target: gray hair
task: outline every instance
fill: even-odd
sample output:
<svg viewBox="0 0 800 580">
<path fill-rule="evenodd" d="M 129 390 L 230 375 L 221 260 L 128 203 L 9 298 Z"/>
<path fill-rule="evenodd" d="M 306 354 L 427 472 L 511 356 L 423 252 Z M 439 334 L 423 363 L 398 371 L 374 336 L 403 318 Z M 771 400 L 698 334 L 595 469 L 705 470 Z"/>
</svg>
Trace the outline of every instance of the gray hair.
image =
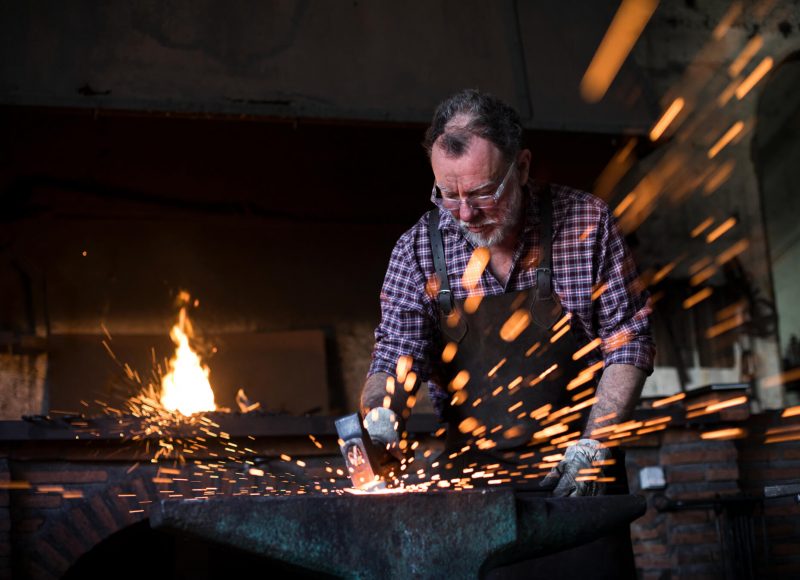
<svg viewBox="0 0 800 580">
<path fill-rule="evenodd" d="M 522 125 L 519 114 L 510 106 L 493 95 L 472 89 L 465 89 L 447 98 L 439 104 L 434 114 L 430 127 L 426 131 L 423 145 L 430 156 L 434 144 L 442 136 L 439 146 L 443 148 L 446 154 L 452 157 L 459 157 L 467 151 L 470 139 L 474 136 L 481 137 L 491 142 L 500 150 L 507 161 L 513 161 L 521 147 L 522 133 Z M 447 126 L 457 117 L 464 117 L 466 122 L 457 126 Z"/>
</svg>

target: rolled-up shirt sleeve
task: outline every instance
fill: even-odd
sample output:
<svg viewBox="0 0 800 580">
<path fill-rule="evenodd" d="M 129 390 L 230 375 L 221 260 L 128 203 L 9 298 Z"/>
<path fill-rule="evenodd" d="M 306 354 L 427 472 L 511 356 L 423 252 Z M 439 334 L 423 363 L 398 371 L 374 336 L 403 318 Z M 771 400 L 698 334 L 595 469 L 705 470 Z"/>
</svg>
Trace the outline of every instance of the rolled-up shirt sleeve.
<svg viewBox="0 0 800 580">
<path fill-rule="evenodd" d="M 626 364 L 635 366 L 650 374 L 653 370 L 655 347 L 651 332 L 649 296 L 641 282 L 632 256 L 610 211 L 606 208 L 599 225 L 596 253 L 597 261 L 597 273 L 594 293 L 598 295 L 594 311 L 596 317 L 595 326 L 598 335 L 603 341 L 604 366 L 615 364 Z"/>
<path fill-rule="evenodd" d="M 431 373 L 431 353 L 438 326 L 431 300 L 426 291 L 427 279 L 420 266 L 420 258 L 415 251 L 414 234 L 408 231 L 398 242 L 393 250 L 380 295 L 381 320 L 375 331 L 375 341 L 369 375 L 382 372 L 395 376 L 399 357 L 409 356 L 413 359 L 412 369 L 423 382 L 429 380 Z"/>
</svg>

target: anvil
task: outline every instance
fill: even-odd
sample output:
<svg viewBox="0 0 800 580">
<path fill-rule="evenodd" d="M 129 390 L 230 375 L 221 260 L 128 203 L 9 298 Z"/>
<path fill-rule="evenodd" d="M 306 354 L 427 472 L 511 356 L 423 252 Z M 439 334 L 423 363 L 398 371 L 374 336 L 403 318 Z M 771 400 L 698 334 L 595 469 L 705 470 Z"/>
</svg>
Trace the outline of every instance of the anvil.
<svg viewBox="0 0 800 580">
<path fill-rule="evenodd" d="M 206 500 L 165 500 L 153 506 L 150 516 L 151 527 L 190 534 L 225 545 L 234 547 L 313 572 L 346 578 L 479 578 L 495 567 L 529 559 L 585 543 L 617 530 L 645 513 L 646 503 L 642 497 L 630 495 L 560 498 L 536 496 L 507 489 L 394 494 L 246 497 L 217 498 Z"/>
</svg>

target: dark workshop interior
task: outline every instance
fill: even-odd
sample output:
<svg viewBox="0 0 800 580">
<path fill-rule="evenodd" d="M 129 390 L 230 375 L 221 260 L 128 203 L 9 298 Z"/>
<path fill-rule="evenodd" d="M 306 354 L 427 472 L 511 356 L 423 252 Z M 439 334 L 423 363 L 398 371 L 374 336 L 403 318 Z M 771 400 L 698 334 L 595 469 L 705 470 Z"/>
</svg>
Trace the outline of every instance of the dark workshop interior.
<svg viewBox="0 0 800 580">
<path fill-rule="evenodd" d="M 559 573 L 559 551 L 629 523 L 636 573 L 643 580 L 800 577 L 800 311 L 796 291 L 800 274 L 800 1 L 792 0 L 413 1 L 400 5 L 382 0 L 98 3 L 71 2 L 2 3 L 0 12 L 0 578 L 103 578 L 336 577 L 443 577 L 497 577 L 527 549 Z M 521 113 L 534 178 L 590 191 L 611 207 L 650 294 L 656 359 L 631 422 L 609 434 L 625 453 L 630 502 L 562 508 L 564 540 L 508 539 L 502 533 L 537 516 L 542 497 L 485 499 L 457 489 L 391 495 L 369 515 L 348 512 L 362 497 L 342 492 L 350 485 L 333 421 L 356 411 L 371 357 L 382 281 L 396 240 L 430 209 L 431 166 L 421 141 L 439 101 L 466 87 L 495 93 Z M 166 409 L 161 390 L 178 351 L 175 329 L 186 334 L 213 391 L 213 406 L 194 414 Z M 407 430 L 418 465 L 429 465 L 443 449 L 442 430 L 423 386 Z M 383 545 L 371 530 L 392 519 L 398 545 Z M 545 452 L 536 451 L 530 466 L 549 470 Z M 396 563 L 422 545 L 419 564 Z M 446 511 L 452 538 L 438 527 Z"/>
</svg>

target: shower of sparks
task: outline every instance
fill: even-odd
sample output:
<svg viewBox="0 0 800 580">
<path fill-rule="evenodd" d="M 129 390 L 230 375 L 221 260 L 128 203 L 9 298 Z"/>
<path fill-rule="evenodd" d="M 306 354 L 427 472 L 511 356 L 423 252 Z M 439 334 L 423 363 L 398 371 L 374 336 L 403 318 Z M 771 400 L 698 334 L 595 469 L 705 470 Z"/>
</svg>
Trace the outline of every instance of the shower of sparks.
<svg viewBox="0 0 800 580">
<path fill-rule="evenodd" d="M 580 84 L 580 92 L 585 100 L 592 103 L 600 101 L 607 91 L 625 60 L 641 34 L 650 18 L 658 5 L 658 0 L 623 0 L 596 52 Z"/>
<path fill-rule="evenodd" d="M 709 159 L 712 159 L 716 156 L 737 137 L 741 134 L 745 127 L 744 123 L 741 121 L 737 121 L 727 130 L 709 150 L 707 155 Z"/>
</svg>

